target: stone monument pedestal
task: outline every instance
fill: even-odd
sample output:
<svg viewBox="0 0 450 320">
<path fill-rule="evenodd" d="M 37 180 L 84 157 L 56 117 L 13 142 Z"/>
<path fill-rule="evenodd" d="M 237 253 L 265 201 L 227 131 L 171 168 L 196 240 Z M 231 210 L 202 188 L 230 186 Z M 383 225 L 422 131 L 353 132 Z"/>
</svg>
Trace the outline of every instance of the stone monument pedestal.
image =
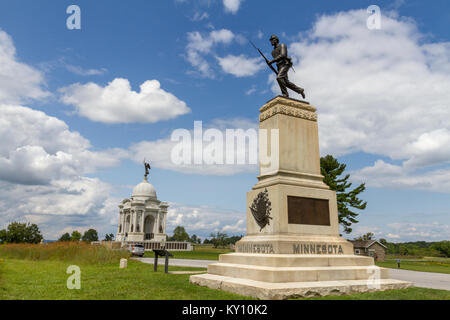
<svg viewBox="0 0 450 320">
<path fill-rule="evenodd" d="M 352 243 L 339 236 L 339 230 L 336 194 L 323 181 L 323 177 L 320 172 L 320 162 L 317 119 L 316 109 L 305 102 L 278 96 L 265 104 L 260 110 L 260 173 L 257 184 L 247 194 L 247 235 L 236 243 L 236 253 L 220 255 L 219 262 L 208 266 L 208 274 L 190 276 L 190 282 L 200 285 L 263 299 L 284 299 L 292 297 L 306 297 L 405 288 L 410 287 L 412 283 L 390 279 L 388 269 L 380 268 L 374 265 L 374 260 L 370 257 L 354 255 Z"/>
</svg>

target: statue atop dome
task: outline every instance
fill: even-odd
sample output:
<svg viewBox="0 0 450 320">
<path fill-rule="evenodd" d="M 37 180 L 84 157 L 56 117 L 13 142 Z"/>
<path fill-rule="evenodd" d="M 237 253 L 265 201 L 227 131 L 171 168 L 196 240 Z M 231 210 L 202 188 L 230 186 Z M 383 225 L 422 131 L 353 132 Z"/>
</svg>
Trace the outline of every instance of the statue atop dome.
<svg viewBox="0 0 450 320">
<path fill-rule="evenodd" d="M 150 171 L 151 167 L 149 163 L 145 161 L 145 160 L 144 158 L 144 162 L 145 172 L 144 178 L 147 182 L 148 179 L 147 178 L 149 174 L 149 169 Z"/>
</svg>

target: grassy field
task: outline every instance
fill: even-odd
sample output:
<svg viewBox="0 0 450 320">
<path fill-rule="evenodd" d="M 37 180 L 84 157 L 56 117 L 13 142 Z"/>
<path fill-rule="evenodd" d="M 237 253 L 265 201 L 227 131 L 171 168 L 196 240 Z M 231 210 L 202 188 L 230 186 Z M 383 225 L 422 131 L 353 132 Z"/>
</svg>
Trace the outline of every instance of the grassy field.
<svg viewBox="0 0 450 320">
<path fill-rule="evenodd" d="M 1 259 L 0 264 L 0 300 L 14 299 L 25 300 L 33 299 L 40 300 L 101 300 L 105 299 L 120 300 L 220 300 L 249 299 L 251 298 L 189 284 L 189 274 L 165 274 L 160 267 L 158 272 L 154 273 L 152 265 L 129 260 L 127 269 L 118 269 L 118 263 L 96 264 L 81 264 L 81 290 L 69 290 L 66 286 L 67 277 L 66 270 L 70 263 L 58 261 L 46 260 L 38 261 L 11 259 Z M 410 289 L 358 294 L 345 296 L 335 296 L 316 298 L 312 299 L 325 300 L 426 300 L 431 299 L 450 300 L 450 291 L 418 288 L 410 288 Z M 191 270 L 200 270 L 192 268 L 170 267 L 168 271 Z"/>
<path fill-rule="evenodd" d="M 146 264 L 135 261 L 128 261 L 128 268 L 119 270 L 119 262 L 103 264 L 80 264 L 81 274 L 81 290 L 69 290 L 66 286 L 67 279 L 70 275 L 65 273 L 70 263 L 66 262 L 47 260 L 38 261 L 9 259 L 3 259 L 0 263 L 0 300 L 14 299 L 25 300 L 34 299 L 55 300 L 78 299 L 89 300 L 93 299 L 100 300 L 106 299 L 141 300 L 196 300 L 200 299 L 213 300 L 218 299 L 222 300 L 247 299 L 249 298 L 241 296 L 197 286 L 189 283 L 189 274 L 165 274 L 162 267 L 154 274 L 152 265 Z M 192 268 L 169 267 L 169 271 L 190 270 L 200 270 Z"/>
<path fill-rule="evenodd" d="M 450 274 L 450 260 L 442 261 L 430 261 L 424 260 L 422 261 L 401 261 L 400 266 L 402 267 L 399 269 L 407 270 L 427 272 L 431 272 L 442 273 Z M 387 260 L 385 261 L 377 262 L 376 265 L 382 267 L 389 268 L 393 268 L 397 269 L 397 264 L 395 260 Z"/>
<path fill-rule="evenodd" d="M 41 244 L 16 244 L 0 245 L 0 258 L 22 259 L 38 261 L 46 260 L 69 261 L 75 263 L 102 264 L 120 260 L 120 258 L 127 258 L 131 255 L 125 250 L 110 250 L 102 246 L 95 246 L 82 242 L 54 242 L 54 243 L 39 245 Z"/>
<path fill-rule="evenodd" d="M 189 284 L 189 274 L 165 274 L 161 265 L 158 272 L 153 272 L 153 265 L 129 260 L 127 269 L 119 269 L 119 258 L 129 256 L 126 251 L 114 250 L 77 243 L 58 243 L 50 245 L 14 245 L 0 246 L 0 300 L 14 299 L 61 300 L 73 299 L 92 300 L 110 299 L 115 300 L 222 300 L 247 299 L 251 298 Z M 336 296 L 324 297 L 315 299 L 394 300 L 416 299 L 420 300 L 433 299 L 450 300 L 450 291 L 417 288 L 410 289 L 358 294 L 346 296 Z M 192 252 L 175 252 L 175 258 L 207 259 L 212 260 L 217 259 L 219 254 L 230 252 L 225 249 L 213 249 L 209 247 L 201 247 Z M 81 270 L 81 290 L 69 290 L 66 285 L 69 275 L 65 272 L 70 265 L 78 265 Z M 169 271 L 193 271 L 201 269 L 182 267 L 169 267 Z"/>
<path fill-rule="evenodd" d="M 305 299 L 308 300 L 450 300 L 450 291 L 444 290 L 429 289 L 423 288 L 414 287 L 410 288 L 401 290 L 393 290 L 377 292 L 357 294 L 341 296 L 333 296 L 313 298 Z"/>
</svg>

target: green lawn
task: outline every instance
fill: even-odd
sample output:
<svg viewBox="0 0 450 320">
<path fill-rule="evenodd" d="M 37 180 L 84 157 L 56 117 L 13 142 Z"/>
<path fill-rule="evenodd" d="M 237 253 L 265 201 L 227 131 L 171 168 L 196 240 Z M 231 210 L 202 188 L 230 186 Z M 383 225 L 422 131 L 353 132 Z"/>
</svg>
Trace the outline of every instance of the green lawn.
<svg viewBox="0 0 450 320">
<path fill-rule="evenodd" d="M 408 270 L 427 272 L 431 272 L 442 273 L 450 274 L 450 261 L 428 261 L 425 260 L 421 261 L 401 261 L 401 269 Z M 382 261 L 376 263 L 377 266 L 388 268 L 397 268 L 397 264 L 395 260 L 388 260 Z"/>
<path fill-rule="evenodd" d="M 96 299 L 169 300 L 222 300 L 245 299 L 250 298 L 194 285 L 189 283 L 189 274 L 163 274 L 163 266 L 159 266 L 159 272 L 153 273 L 153 265 L 128 260 L 128 269 L 118 269 L 118 263 L 98 264 L 80 264 L 81 272 L 81 290 L 69 290 L 66 286 L 67 277 L 66 270 L 71 263 L 51 260 L 38 261 L 11 259 L 1 259 L 0 264 L 0 300 L 13 299 L 37 299 L 54 300 L 79 299 L 92 300 Z M 346 296 L 334 296 L 317 298 L 315 299 L 394 300 L 416 299 L 420 300 L 433 299 L 450 300 L 450 291 L 418 288 L 410 288 L 410 289 L 358 294 Z M 169 271 L 190 270 L 202 270 L 193 268 L 177 267 L 170 267 Z"/>
<path fill-rule="evenodd" d="M 414 287 L 406 289 L 398 290 L 392 290 L 376 292 L 356 294 L 351 295 L 337 296 L 320 297 L 316 298 L 310 298 L 306 300 L 450 300 L 450 291 Z"/>
<path fill-rule="evenodd" d="M 242 296 L 198 286 L 189 283 L 189 274 L 165 274 L 163 266 L 159 266 L 157 274 L 153 272 L 153 265 L 128 260 L 128 269 L 119 269 L 119 263 L 110 264 L 80 264 L 81 272 L 81 290 L 69 290 L 66 286 L 67 279 L 70 275 L 66 274 L 66 269 L 72 263 L 48 260 L 38 261 L 7 259 L 2 259 L 0 263 L 0 300 L 11 299 L 22 299 L 26 300 L 35 299 L 63 300 L 68 299 L 117 299 L 180 300 L 191 299 L 195 300 L 202 299 L 212 300 L 219 299 L 229 300 L 236 299 L 249 299 Z M 168 271 L 185 270 L 202 270 L 192 268 L 170 267 Z"/>
</svg>

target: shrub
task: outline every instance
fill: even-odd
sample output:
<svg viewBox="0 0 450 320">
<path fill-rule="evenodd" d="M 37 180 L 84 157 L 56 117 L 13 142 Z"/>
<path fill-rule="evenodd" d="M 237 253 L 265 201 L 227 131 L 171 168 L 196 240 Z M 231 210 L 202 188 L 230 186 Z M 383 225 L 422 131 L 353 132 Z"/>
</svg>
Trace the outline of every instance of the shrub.
<svg viewBox="0 0 450 320">
<path fill-rule="evenodd" d="M 89 244 L 81 242 L 53 242 L 55 243 L 43 244 L 10 244 L 0 245 L 0 256 L 3 258 L 19 259 L 34 260 L 57 260 L 77 263 L 96 264 L 102 264 L 106 263 L 117 262 L 122 258 L 127 258 L 131 255 L 125 250 L 113 250 L 100 246 L 93 246 Z"/>
</svg>

